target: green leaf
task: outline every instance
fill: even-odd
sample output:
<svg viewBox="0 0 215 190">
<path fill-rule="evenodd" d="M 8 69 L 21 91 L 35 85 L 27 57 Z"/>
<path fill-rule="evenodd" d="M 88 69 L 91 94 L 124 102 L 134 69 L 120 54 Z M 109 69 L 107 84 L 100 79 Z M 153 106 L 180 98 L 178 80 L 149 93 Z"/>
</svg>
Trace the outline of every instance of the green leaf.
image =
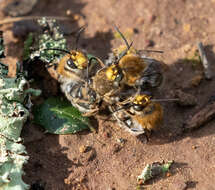
<svg viewBox="0 0 215 190">
<path fill-rule="evenodd" d="M 59 98 L 52 97 L 47 99 L 44 103 L 34 108 L 34 119 L 35 123 L 40 125 L 44 127 L 49 133 L 56 134 L 66 134 L 75 133 L 81 131 L 90 127 L 89 120 L 87 117 L 83 117 L 79 111 L 74 107 L 66 100 L 62 100 Z"/>
</svg>

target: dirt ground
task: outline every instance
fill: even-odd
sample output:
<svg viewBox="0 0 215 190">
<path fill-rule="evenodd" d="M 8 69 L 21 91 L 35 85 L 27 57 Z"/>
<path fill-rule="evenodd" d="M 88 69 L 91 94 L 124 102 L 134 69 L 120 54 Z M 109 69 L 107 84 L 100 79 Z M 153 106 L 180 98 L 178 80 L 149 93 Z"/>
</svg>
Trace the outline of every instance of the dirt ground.
<svg viewBox="0 0 215 190">
<path fill-rule="evenodd" d="M 74 189 L 109 190 L 135 190 L 137 186 L 137 177 L 148 162 L 175 160 L 168 176 L 161 176 L 150 181 L 145 185 L 143 189 L 158 190 L 185 190 L 189 189 L 204 190 L 214 190 L 215 168 L 215 119 L 195 131 L 184 132 L 184 123 L 205 106 L 215 94 L 215 77 L 211 80 L 195 80 L 203 74 L 200 66 L 184 60 L 200 40 L 205 45 L 211 65 L 212 74 L 215 72 L 215 37 L 215 1 L 175 0 L 99 0 L 95 1 L 85 0 L 40 0 L 28 15 L 47 16 L 65 16 L 70 15 L 72 21 L 60 22 L 64 32 L 68 34 L 87 23 L 87 28 L 81 38 L 80 46 L 89 52 L 103 59 L 106 58 L 111 49 L 122 44 L 122 40 L 114 38 L 114 24 L 118 26 L 122 32 L 129 33 L 129 41 L 133 41 L 134 47 L 138 49 L 149 49 L 164 50 L 163 54 L 152 54 L 151 56 L 163 61 L 167 66 L 164 73 L 165 77 L 164 83 L 157 93 L 156 98 L 173 98 L 175 91 L 179 89 L 196 97 L 197 105 L 188 107 L 179 106 L 171 102 L 162 102 L 164 109 L 164 123 L 160 130 L 152 134 L 148 143 L 144 137 L 137 138 L 124 131 L 114 122 L 98 120 L 98 134 L 87 132 L 74 135 L 57 135 L 43 134 L 38 126 L 27 123 L 22 134 L 30 158 L 25 167 L 24 181 L 31 185 L 32 190 L 70 190 Z M 21 58 L 23 47 L 23 40 L 27 33 L 36 29 L 23 24 L 3 24 L 1 28 L 4 32 L 5 42 L 7 49 L 8 61 L 12 63 Z M 3 11 L 8 3 L 13 1 L 2 1 L 0 3 L 1 12 L 0 19 L 10 18 L 5 14 L 9 11 Z M 80 153 L 80 147 L 84 145 L 91 147 L 87 153 Z M 71 49 L 74 43 L 74 37 L 67 35 Z M 14 67 L 11 63 L 11 73 Z M 76 20 L 72 20 L 75 14 Z M 194 85 L 193 80 L 197 81 Z"/>
</svg>

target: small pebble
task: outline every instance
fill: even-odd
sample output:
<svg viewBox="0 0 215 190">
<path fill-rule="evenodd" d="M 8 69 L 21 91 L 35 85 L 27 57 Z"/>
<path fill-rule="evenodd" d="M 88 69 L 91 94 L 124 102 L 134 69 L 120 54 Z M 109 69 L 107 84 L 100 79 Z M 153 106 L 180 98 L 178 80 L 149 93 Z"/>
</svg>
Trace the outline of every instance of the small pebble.
<svg viewBox="0 0 215 190">
<path fill-rule="evenodd" d="M 191 28 L 191 25 L 189 24 L 184 24 L 183 28 L 186 33 L 190 32 Z"/>
<path fill-rule="evenodd" d="M 136 23 L 141 25 L 144 24 L 145 21 L 143 17 L 138 17 L 136 21 Z"/>
<path fill-rule="evenodd" d="M 153 15 L 150 15 L 149 19 L 149 23 L 153 23 L 156 19 L 156 15 L 152 14 Z"/>
<path fill-rule="evenodd" d="M 122 147 L 118 144 L 114 144 L 113 149 L 113 153 L 116 153 L 120 151 Z"/>
<path fill-rule="evenodd" d="M 145 43 L 145 47 L 153 47 L 155 44 L 156 43 L 152 40 L 146 40 Z"/>
<path fill-rule="evenodd" d="M 70 185 L 71 183 L 71 181 L 67 178 L 65 178 L 64 181 L 65 184 Z"/>
<path fill-rule="evenodd" d="M 138 185 L 143 185 L 144 184 L 143 180 L 138 180 Z"/>
<path fill-rule="evenodd" d="M 135 34 L 138 34 L 139 32 L 140 31 L 136 28 L 133 29 L 133 30 Z"/>
<path fill-rule="evenodd" d="M 80 154 L 81 153 L 85 153 L 86 152 L 88 147 L 84 145 L 82 145 L 79 149 Z"/>
<path fill-rule="evenodd" d="M 197 100 L 196 97 L 190 94 L 186 93 L 181 90 L 176 90 L 175 95 L 175 97 L 179 99 L 177 102 L 179 105 L 184 106 L 193 106 L 197 104 Z"/>
<path fill-rule="evenodd" d="M 191 44 L 187 44 L 182 47 L 182 51 L 186 53 L 190 51 L 192 48 Z"/>
<path fill-rule="evenodd" d="M 170 171 L 169 173 L 168 171 L 166 174 L 167 177 L 170 177 L 171 175 Z"/>
<path fill-rule="evenodd" d="M 69 8 L 67 11 L 66 9 L 66 15 L 69 16 L 70 16 L 72 12 Z"/>
<path fill-rule="evenodd" d="M 194 86 L 194 87 L 199 86 L 200 82 L 202 81 L 203 77 L 200 73 L 199 75 L 194 76 L 191 80 L 191 85 Z"/>
<path fill-rule="evenodd" d="M 80 15 L 78 14 L 74 14 L 73 18 L 75 19 L 73 20 L 77 20 L 76 21 L 80 19 Z"/>
</svg>

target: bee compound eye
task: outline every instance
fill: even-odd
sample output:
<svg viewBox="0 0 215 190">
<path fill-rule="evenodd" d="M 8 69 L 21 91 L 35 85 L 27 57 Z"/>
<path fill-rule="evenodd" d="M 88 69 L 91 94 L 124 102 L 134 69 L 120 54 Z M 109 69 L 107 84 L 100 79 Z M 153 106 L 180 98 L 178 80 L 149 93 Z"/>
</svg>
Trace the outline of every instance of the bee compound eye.
<svg viewBox="0 0 215 190">
<path fill-rule="evenodd" d="M 89 93 L 90 101 L 91 102 L 95 102 L 96 100 L 96 95 L 95 91 L 91 90 L 87 93 Z"/>
<path fill-rule="evenodd" d="M 125 123 L 130 127 L 132 126 L 132 122 L 130 118 L 126 120 L 125 119 Z"/>
<path fill-rule="evenodd" d="M 143 106 L 141 105 L 134 104 L 133 107 L 135 111 L 142 111 L 143 110 Z"/>
<path fill-rule="evenodd" d="M 124 75 L 123 75 L 122 71 L 118 70 L 118 73 L 116 77 L 115 81 L 119 82 L 123 79 Z"/>
<path fill-rule="evenodd" d="M 74 62 L 70 57 L 67 61 L 67 65 L 71 68 L 73 69 L 77 69 L 77 67 L 74 63 Z"/>
<path fill-rule="evenodd" d="M 118 82 L 120 82 L 122 80 L 122 76 L 119 74 L 117 75 L 115 80 Z"/>
<path fill-rule="evenodd" d="M 88 81 L 87 81 L 89 85 L 92 85 L 93 84 L 93 80 L 92 79 L 88 79 Z"/>
</svg>

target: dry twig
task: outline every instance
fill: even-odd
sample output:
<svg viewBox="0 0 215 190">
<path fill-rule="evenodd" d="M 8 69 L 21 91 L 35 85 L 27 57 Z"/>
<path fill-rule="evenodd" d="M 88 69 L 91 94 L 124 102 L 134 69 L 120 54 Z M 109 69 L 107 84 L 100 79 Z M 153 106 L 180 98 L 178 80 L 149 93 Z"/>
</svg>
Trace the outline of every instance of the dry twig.
<svg viewBox="0 0 215 190">
<path fill-rule="evenodd" d="M 207 58 L 202 42 L 200 42 L 197 44 L 201 60 L 201 61 L 203 65 L 204 70 L 205 78 L 209 80 L 213 78 L 212 77 L 210 66 L 210 63 Z"/>
<path fill-rule="evenodd" d="M 0 21 L 0 25 L 13 23 L 16 22 L 27 20 L 33 20 L 42 19 L 40 18 L 44 17 L 48 19 L 63 20 L 68 20 L 72 21 L 76 20 L 70 17 L 65 17 L 49 16 L 26 16 L 24 17 L 18 17 L 10 18 L 6 18 Z"/>
<path fill-rule="evenodd" d="M 185 129 L 192 129 L 197 128 L 205 124 L 214 118 L 215 118 L 215 102 L 211 103 L 213 104 L 208 104 L 208 105 L 198 112 L 190 119 L 186 122 Z"/>
</svg>

